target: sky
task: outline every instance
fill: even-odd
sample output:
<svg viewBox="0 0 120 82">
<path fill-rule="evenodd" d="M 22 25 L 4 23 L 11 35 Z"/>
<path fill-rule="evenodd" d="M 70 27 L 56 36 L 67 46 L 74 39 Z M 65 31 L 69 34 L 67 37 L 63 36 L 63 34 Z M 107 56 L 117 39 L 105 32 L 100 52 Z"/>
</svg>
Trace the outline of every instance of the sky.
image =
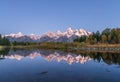
<svg viewBox="0 0 120 82">
<path fill-rule="evenodd" d="M 108 27 L 111 28 L 113 28 L 120 27 L 120 0 L 0 0 L 0 33 L 3 34 L 16 33 L 21 32 L 25 34 L 29 34 L 33 33 L 37 35 L 40 35 L 48 31 L 55 32 L 58 30 L 64 31 L 69 27 L 71 27 L 73 29 L 79 29 L 81 28 L 91 32 L 94 32 L 98 30 L 102 31 L 103 30 Z"/>
</svg>

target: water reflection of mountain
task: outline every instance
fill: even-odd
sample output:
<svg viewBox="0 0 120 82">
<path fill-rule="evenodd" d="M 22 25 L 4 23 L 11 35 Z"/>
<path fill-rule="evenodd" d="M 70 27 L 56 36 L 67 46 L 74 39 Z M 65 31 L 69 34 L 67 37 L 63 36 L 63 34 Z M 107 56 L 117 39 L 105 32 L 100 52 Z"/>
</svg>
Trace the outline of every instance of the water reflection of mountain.
<svg viewBox="0 0 120 82">
<path fill-rule="evenodd" d="M 74 62 L 83 64 L 87 61 L 91 60 L 92 59 L 88 56 L 86 57 L 79 55 L 68 53 L 64 53 L 59 51 L 53 52 L 53 51 L 39 50 L 16 50 L 18 51 L 13 52 L 15 51 L 10 51 L 7 55 L 3 56 L 1 54 L 1 59 L 3 57 L 4 58 L 13 59 L 20 60 L 25 57 L 31 58 L 32 59 L 36 57 L 37 56 L 43 57 L 45 60 L 50 61 L 54 59 L 58 61 L 59 62 L 63 60 L 67 62 L 68 64 L 72 64 Z"/>
<path fill-rule="evenodd" d="M 43 57 L 45 60 L 50 61 L 54 59 L 58 61 L 59 62 L 63 60 L 67 62 L 68 64 L 72 64 L 74 62 L 83 64 L 88 61 L 91 60 L 95 60 L 95 61 L 97 60 L 99 62 L 103 61 L 104 62 L 107 64 L 111 65 L 112 64 L 116 64 L 120 65 L 120 53 L 105 53 L 107 52 L 102 53 L 100 52 L 96 53 L 92 53 L 88 52 L 90 53 L 84 53 L 86 52 L 77 54 L 70 53 L 67 53 L 59 51 L 42 50 L 20 50 L 14 51 L 12 50 L 10 51 L 7 49 L 8 50 L 0 51 L 0 59 L 6 59 L 4 58 L 12 59 L 21 60 L 23 58 L 27 57 L 31 59 L 32 59 L 38 56 Z"/>
</svg>

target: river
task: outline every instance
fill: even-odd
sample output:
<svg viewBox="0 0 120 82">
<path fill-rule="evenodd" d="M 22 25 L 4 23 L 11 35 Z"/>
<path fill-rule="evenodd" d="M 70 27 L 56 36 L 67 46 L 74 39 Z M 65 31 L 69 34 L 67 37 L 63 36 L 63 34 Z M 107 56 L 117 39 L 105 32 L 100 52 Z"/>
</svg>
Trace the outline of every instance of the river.
<svg viewBox="0 0 120 82">
<path fill-rule="evenodd" d="M 71 52 L 73 53 L 67 52 L 58 51 L 44 50 L 38 50 L 34 49 L 36 50 L 8 50 L 0 51 L 0 82 L 120 82 L 120 53 L 113 53 L 115 52 L 110 53 L 104 52 L 86 53 L 86 52 L 81 53 Z"/>
</svg>

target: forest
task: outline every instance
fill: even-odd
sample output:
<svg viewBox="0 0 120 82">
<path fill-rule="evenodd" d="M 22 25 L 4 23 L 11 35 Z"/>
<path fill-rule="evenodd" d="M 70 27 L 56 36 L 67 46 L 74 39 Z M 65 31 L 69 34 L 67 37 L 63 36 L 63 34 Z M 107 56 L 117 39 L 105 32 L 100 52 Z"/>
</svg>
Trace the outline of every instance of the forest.
<svg viewBox="0 0 120 82">
<path fill-rule="evenodd" d="M 0 45 L 5 46 L 10 46 L 11 44 L 9 40 L 7 38 L 3 37 L 2 36 L 0 33 Z"/>
<path fill-rule="evenodd" d="M 95 32 L 94 32 L 89 36 L 82 36 L 79 38 L 77 38 L 73 41 L 76 42 L 80 42 L 81 43 L 82 42 L 92 44 L 104 43 L 105 44 L 119 44 L 120 42 L 120 28 L 116 28 L 110 29 L 112 28 L 107 28 L 100 33 L 99 31 Z"/>
</svg>

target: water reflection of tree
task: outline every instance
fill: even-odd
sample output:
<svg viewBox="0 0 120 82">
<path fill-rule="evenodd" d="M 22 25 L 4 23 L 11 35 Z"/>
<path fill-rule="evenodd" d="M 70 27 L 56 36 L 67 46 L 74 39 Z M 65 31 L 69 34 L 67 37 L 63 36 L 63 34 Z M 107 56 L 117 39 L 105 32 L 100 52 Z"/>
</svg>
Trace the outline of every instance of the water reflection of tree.
<svg viewBox="0 0 120 82">
<path fill-rule="evenodd" d="M 72 55 L 77 55 L 78 54 L 84 57 L 89 57 L 95 61 L 98 61 L 99 63 L 103 61 L 104 62 L 109 65 L 113 64 L 117 64 L 120 65 L 120 53 L 115 53 L 111 52 L 113 53 L 108 52 L 110 53 L 106 52 L 80 52 L 76 54 L 74 54 Z M 26 56 L 30 54 L 30 53 L 37 52 L 42 53 L 40 54 L 47 56 L 45 55 L 50 55 L 51 54 L 55 55 L 55 51 L 47 50 L 22 50 L 14 49 L 16 50 L 11 50 L 14 52 L 23 56 Z M 8 54 L 10 50 L 9 48 L 5 48 L 5 49 L 0 50 L 0 56 L 3 57 L 6 55 L 8 55 Z M 65 54 L 65 52 L 57 51 L 58 54 L 62 56 L 67 55 L 67 51 Z"/>
<path fill-rule="evenodd" d="M 0 57 L 2 55 L 3 56 L 7 55 L 9 53 L 10 49 L 11 48 L 5 48 L 1 50 L 0 51 Z"/>
<path fill-rule="evenodd" d="M 86 53 L 81 53 L 81 55 L 86 57 L 87 56 L 88 56 L 94 60 L 99 62 L 103 61 L 107 64 L 109 65 L 113 64 L 117 64 L 120 65 L 120 53 L 115 53 L 101 52 L 84 52 Z"/>
<path fill-rule="evenodd" d="M 108 64 L 114 64 L 112 63 L 116 64 L 119 64 L 120 66 L 120 54 L 118 53 L 105 53 L 101 55 L 103 56 L 102 57 L 103 61 L 107 63 Z"/>
</svg>

